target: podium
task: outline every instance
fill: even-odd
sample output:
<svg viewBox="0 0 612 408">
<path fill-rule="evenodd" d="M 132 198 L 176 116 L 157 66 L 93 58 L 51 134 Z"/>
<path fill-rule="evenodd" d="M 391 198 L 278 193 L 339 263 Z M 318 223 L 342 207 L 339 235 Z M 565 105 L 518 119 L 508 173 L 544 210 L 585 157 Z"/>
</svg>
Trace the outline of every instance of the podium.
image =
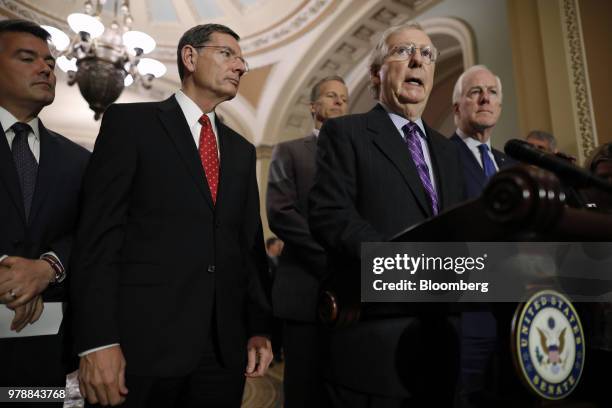
<svg viewBox="0 0 612 408">
<path fill-rule="evenodd" d="M 594 211 L 569 207 L 563 188 L 557 177 L 549 172 L 532 166 L 521 165 L 501 171 L 493 177 L 480 197 L 444 211 L 436 217 L 407 228 L 396 235 L 391 242 L 507 242 L 512 241 L 531 242 L 589 242 L 612 241 L 612 216 Z M 334 270 L 334 274 L 324 283 L 318 306 L 318 316 L 323 323 L 336 328 L 346 327 L 360 321 L 400 316 L 410 308 L 400 304 L 361 303 L 359 274 L 347 268 L 343 270 Z M 499 324 L 507 332 L 504 341 L 510 355 L 510 344 L 506 344 L 510 337 L 511 315 L 517 304 L 500 304 L 501 313 L 495 313 Z M 505 367 L 505 375 L 512 376 L 511 368 Z M 592 307 L 588 305 L 581 311 L 588 314 Z"/>
<path fill-rule="evenodd" d="M 612 241 L 612 216 L 588 210 L 572 208 L 566 205 L 566 197 L 558 178 L 551 173 L 533 166 L 521 165 L 499 172 L 491 180 L 480 197 L 444 211 L 437 216 L 414 226 L 409 227 L 392 238 L 391 242 L 441 242 L 460 241 L 464 242 L 511 241 L 574 241 L 587 242 Z M 321 322 L 333 326 L 345 326 L 364 318 L 377 318 L 376 309 L 385 309 L 379 305 L 362 305 L 360 301 L 360 284 L 354 271 L 338 270 L 324 283 L 318 307 L 318 315 Z"/>
</svg>

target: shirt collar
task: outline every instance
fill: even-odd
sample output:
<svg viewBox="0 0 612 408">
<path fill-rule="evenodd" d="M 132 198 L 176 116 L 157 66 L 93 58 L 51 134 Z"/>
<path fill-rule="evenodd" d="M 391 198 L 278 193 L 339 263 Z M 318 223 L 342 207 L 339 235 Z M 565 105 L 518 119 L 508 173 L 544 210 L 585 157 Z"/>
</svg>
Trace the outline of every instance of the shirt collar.
<svg viewBox="0 0 612 408">
<path fill-rule="evenodd" d="M 317 128 L 313 129 L 313 132 L 312 132 L 316 138 L 318 138 L 320 131 L 320 129 L 315 129 Z"/>
<path fill-rule="evenodd" d="M 462 129 L 457 128 L 456 131 L 457 134 L 463 141 L 468 147 L 477 149 L 480 144 L 482 144 L 480 141 L 476 139 L 471 137 L 461 130 Z M 485 143 L 488 147 L 491 151 L 490 137 Z"/>
<path fill-rule="evenodd" d="M 392 112 L 386 107 L 381 103 L 387 112 L 391 120 L 402 136 L 403 132 L 402 128 L 411 121 L 397 114 Z M 411 122 L 416 124 L 421 132 L 422 137 L 427 138 L 427 134 L 426 134 L 423 122 L 421 118 Z"/>
<path fill-rule="evenodd" d="M 19 121 L 9 111 L 4 108 L 0 106 L 0 123 L 5 133 L 12 126 Z M 38 142 L 39 138 L 39 120 L 37 116 L 27 123 L 31 128 L 35 138 Z"/>
<path fill-rule="evenodd" d="M 175 97 L 187 121 L 189 128 L 193 128 L 198 122 L 203 113 L 199 106 L 181 90 L 179 90 L 175 93 Z M 215 127 L 215 112 L 211 111 L 206 114 L 209 118 L 214 129 Z"/>
</svg>

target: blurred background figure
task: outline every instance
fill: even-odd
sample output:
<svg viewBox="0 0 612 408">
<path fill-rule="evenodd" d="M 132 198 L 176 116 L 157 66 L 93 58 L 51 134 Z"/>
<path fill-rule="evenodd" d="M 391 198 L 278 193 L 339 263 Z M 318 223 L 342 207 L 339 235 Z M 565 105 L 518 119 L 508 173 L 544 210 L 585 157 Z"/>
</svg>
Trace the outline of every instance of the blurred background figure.
<svg viewBox="0 0 612 408">
<path fill-rule="evenodd" d="M 557 142 L 555 137 L 551 134 L 543 131 L 537 130 L 532 130 L 527 136 L 525 140 L 532 145 L 540 149 L 549 153 L 557 153 Z"/>
<path fill-rule="evenodd" d="M 272 283 L 276 275 L 279 263 L 279 258 L 283 250 L 284 242 L 276 237 L 271 237 L 266 240 L 266 250 L 268 261 L 268 268 L 269 276 L 264 279 L 266 288 L 265 289 L 268 296 L 271 296 Z M 274 318 L 273 321 L 271 337 L 272 347 L 275 362 L 279 362 L 283 361 L 282 351 L 283 333 L 283 324 L 281 319 Z"/>
<path fill-rule="evenodd" d="M 319 294 L 320 282 L 326 272 L 326 253 L 311 235 L 307 219 L 308 197 L 315 178 L 318 133 L 326 120 L 348 114 L 349 93 L 342 76 L 332 75 L 318 80 L 310 90 L 310 110 L 313 129 L 304 137 L 280 143 L 274 149 L 271 160 L 266 204 L 270 228 L 288 244 L 281 258 L 278 272 L 273 282 L 272 301 L 274 315 L 284 321 L 283 341 L 285 357 L 284 378 L 285 408 L 305 407 L 325 408 L 328 404 L 322 381 L 321 370 L 323 359 L 318 347 L 320 335 L 320 328 L 316 320 L 316 305 Z"/>
<path fill-rule="evenodd" d="M 585 168 L 593 174 L 606 180 L 612 184 L 612 143 L 605 143 L 596 148 L 585 164 Z M 612 195 L 593 188 L 584 191 L 588 204 L 595 205 L 594 207 L 601 211 L 612 213 Z"/>
</svg>

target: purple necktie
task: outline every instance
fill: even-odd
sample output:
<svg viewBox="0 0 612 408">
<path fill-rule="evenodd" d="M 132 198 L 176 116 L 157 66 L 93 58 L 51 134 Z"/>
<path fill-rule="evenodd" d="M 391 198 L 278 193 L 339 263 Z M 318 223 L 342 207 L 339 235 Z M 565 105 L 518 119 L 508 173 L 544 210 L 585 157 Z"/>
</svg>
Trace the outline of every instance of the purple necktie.
<svg viewBox="0 0 612 408">
<path fill-rule="evenodd" d="M 425 161 L 420 141 L 420 132 L 417 124 L 413 122 L 409 122 L 402 127 L 406 142 L 415 165 L 420 179 L 431 204 L 433 215 L 437 215 L 439 211 L 438 199 L 436 191 L 433 186 L 432 181 L 430 178 L 428 167 Z"/>
</svg>

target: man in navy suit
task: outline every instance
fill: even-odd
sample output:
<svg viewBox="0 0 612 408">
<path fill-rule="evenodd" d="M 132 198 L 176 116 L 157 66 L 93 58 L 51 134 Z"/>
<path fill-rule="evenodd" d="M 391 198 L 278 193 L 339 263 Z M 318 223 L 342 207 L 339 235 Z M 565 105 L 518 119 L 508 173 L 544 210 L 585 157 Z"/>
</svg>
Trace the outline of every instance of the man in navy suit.
<svg viewBox="0 0 612 408">
<path fill-rule="evenodd" d="M 491 146 L 491 136 L 502 111 L 502 81 L 483 65 L 477 65 L 468 69 L 458 79 L 453 90 L 453 101 L 454 117 L 457 129 L 450 139 L 458 146 L 464 174 L 465 190 L 467 198 L 475 198 L 479 196 L 490 178 L 501 169 L 516 164 L 516 162 Z M 461 344 L 460 387 L 461 401 L 464 406 L 486 406 L 491 403 L 492 393 L 492 386 L 487 383 L 487 373 L 492 363 L 493 353 L 497 345 L 497 322 L 488 305 L 474 305 L 461 315 Z"/>
<path fill-rule="evenodd" d="M 453 102 L 454 118 L 457 129 L 450 139 L 458 145 L 463 166 L 467 198 L 474 198 L 480 195 L 489 178 L 502 168 L 516 163 L 500 151 L 491 147 L 491 136 L 500 116 L 502 108 L 502 87 L 501 80 L 496 76 L 484 65 L 476 65 L 468 69 L 458 78 L 453 91 Z"/>
<path fill-rule="evenodd" d="M 78 210 L 78 199 L 82 176 L 89 157 L 87 150 L 46 128 L 38 116 L 42 109 L 54 101 L 56 79 L 54 72 L 55 62 L 48 45 L 49 34 L 37 24 L 23 20 L 5 20 L 0 22 L 0 301 L 13 311 L 0 324 L 19 333 L 28 323 L 33 323 L 43 314 L 45 321 L 53 321 L 58 328 L 58 333 L 4 338 L 0 339 L 0 386 L 29 386 L 64 387 L 66 383 L 66 372 L 69 368 L 64 357 L 64 335 L 61 303 L 67 300 L 64 278 L 71 251 Z M 54 404 L 61 407 L 63 403 Z"/>
</svg>

